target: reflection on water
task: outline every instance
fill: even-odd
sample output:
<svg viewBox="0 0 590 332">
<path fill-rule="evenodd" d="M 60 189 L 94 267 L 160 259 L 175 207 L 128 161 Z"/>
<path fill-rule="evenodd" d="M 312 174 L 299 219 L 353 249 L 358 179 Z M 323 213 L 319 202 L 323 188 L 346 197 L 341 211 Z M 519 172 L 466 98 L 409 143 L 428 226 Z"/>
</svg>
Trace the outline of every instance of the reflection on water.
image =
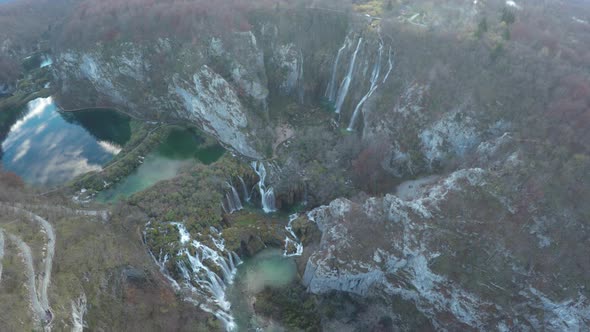
<svg viewBox="0 0 590 332">
<path fill-rule="evenodd" d="M 244 261 L 238 268 L 234 283 L 228 291 L 228 297 L 232 305 L 232 314 L 235 318 L 240 332 L 241 331 L 257 330 L 261 325 L 254 313 L 253 306 L 255 295 L 261 291 L 266 287 L 278 288 L 288 286 L 295 279 L 297 271 L 294 259 L 290 257 L 284 257 L 281 250 L 275 249 L 268 249 L 259 253 L 252 258 Z"/>
<path fill-rule="evenodd" d="M 175 129 L 169 134 L 164 142 L 152 153 L 146 157 L 141 165 L 133 173 L 111 188 L 101 192 L 97 195 L 97 200 L 104 202 L 115 201 L 146 189 L 160 181 L 171 179 L 178 175 L 182 169 L 193 163 L 197 160 L 206 164 L 212 163 L 220 158 L 223 154 L 225 150 L 219 145 L 214 145 L 209 147 L 201 148 L 202 140 L 199 136 L 190 130 L 186 129 Z"/>
<path fill-rule="evenodd" d="M 75 123 L 68 122 L 57 110 L 52 98 L 40 98 L 29 102 L 22 118 L 12 125 L 8 134 L 2 145 L 2 164 L 5 169 L 14 172 L 23 178 L 28 183 L 44 185 L 54 185 L 63 183 L 81 174 L 91 171 L 97 171 L 120 151 L 120 146 L 104 137 L 104 140 L 98 140 L 85 128 Z"/>
<path fill-rule="evenodd" d="M 113 143 L 117 146 L 123 146 L 128 142 L 131 137 L 131 128 L 129 124 L 130 120 L 128 116 L 124 115 L 112 110 L 104 109 L 94 109 L 90 110 L 64 113 L 62 115 L 66 121 L 83 127 L 100 142 Z"/>
</svg>

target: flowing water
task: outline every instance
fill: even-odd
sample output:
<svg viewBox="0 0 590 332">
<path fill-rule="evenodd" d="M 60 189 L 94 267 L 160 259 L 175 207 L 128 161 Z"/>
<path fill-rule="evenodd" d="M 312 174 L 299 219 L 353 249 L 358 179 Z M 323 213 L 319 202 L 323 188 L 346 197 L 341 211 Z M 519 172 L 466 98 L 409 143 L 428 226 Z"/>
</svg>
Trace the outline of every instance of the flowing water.
<svg viewBox="0 0 590 332">
<path fill-rule="evenodd" d="M 28 183 L 40 185 L 57 185 L 62 184 L 81 174 L 91 171 L 98 171 L 119 152 L 130 136 L 130 119 L 113 111 L 105 110 L 100 110 L 70 113 L 60 113 L 52 97 L 36 99 L 28 103 L 21 113 L 21 117 L 11 126 L 2 142 L 0 154 L 3 168 L 20 176 Z"/>
<path fill-rule="evenodd" d="M 330 102 L 334 102 L 335 101 L 336 93 L 336 84 L 335 84 L 341 55 L 344 50 L 347 46 L 347 40 L 340 49 L 339 49 L 333 65 L 331 77 L 328 87 L 326 91 L 326 96 Z"/>
<path fill-rule="evenodd" d="M 380 44 L 378 51 L 378 55 L 376 60 L 374 66 L 371 76 L 370 81 L 371 84 L 369 90 L 363 97 L 357 105 L 353 112 L 349 125 L 347 129 L 349 131 L 353 131 L 359 111 L 368 98 L 373 94 L 378 87 L 378 82 L 381 69 L 381 62 L 382 56 L 383 44 Z"/>
<path fill-rule="evenodd" d="M 354 71 L 357 55 L 359 51 L 363 39 L 360 37 L 355 51 L 353 54 L 349 67 L 348 71 L 339 89 L 335 107 L 335 113 L 340 114 L 343 105 L 349 90 L 353 77 Z"/>
<path fill-rule="evenodd" d="M 178 175 L 181 170 L 197 161 L 207 164 L 214 162 L 222 156 L 225 150 L 221 146 L 217 145 L 202 147 L 202 139 L 196 134 L 190 130 L 186 129 L 175 129 L 168 136 L 162 144 L 153 152 L 145 157 L 142 164 L 131 174 L 111 188 L 101 192 L 97 196 L 97 200 L 102 202 L 115 201 L 121 198 L 129 197 L 133 194 L 146 189 L 160 181 L 173 178 Z"/>
<path fill-rule="evenodd" d="M 259 178 L 258 186 L 261 198 L 261 205 L 264 212 L 267 213 L 275 212 L 277 210 L 275 204 L 275 196 L 273 187 L 267 188 L 265 183 L 267 174 L 266 167 L 264 166 L 264 162 L 259 162 L 255 161 L 250 164 Z"/>
</svg>

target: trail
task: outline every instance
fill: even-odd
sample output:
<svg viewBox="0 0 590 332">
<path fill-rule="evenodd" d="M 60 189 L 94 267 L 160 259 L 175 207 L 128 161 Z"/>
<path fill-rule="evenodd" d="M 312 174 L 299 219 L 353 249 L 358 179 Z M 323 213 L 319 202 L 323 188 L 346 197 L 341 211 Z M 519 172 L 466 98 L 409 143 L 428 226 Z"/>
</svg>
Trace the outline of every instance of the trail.
<svg viewBox="0 0 590 332">
<path fill-rule="evenodd" d="M 30 219 L 37 222 L 41 226 L 47 237 L 47 241 L 45 249 L 44 267 L 39 282 L 38 297 L 37 299 L 41 307 L 48 311 L 50 316 L 50 310 L 48 298 L 48 289 L 51 279 L 52 265 L 55 252 L 55 247 L 56 239 L 54 230 L 51 224 L 46 220 L 35 214 L 23 209 L 15 207 L 4 205 L 0 203 L 0 205 L 4 206 L 11 210 L 25 214 Z M 28 255 L 31 261 L 31 265 L 29 270 L 33 275 L 33 283 L 34 281 L 34 272 L 30 248 L 16 236 L 11 235 L 11 239 L 14 237 L 13 241 L 19 243 L 18 241 L 22 242 L 19 246 L 24 255 Z"/>
<path fill-rule="evenodd" d="M 109 219 L 109 214 L 108 210 L 94 210 L 74 209 L 62 206 L 38 205 L 33 205 L 15 204 L 14 206 L 21 209 L 25 210 L 30 209 L 41 209 L 64 214 L 76 215 L 81 216 L 92 217 L 96 217 L 101 219 L 106 223 Z"/>
<path fill-rule="evenodd" d="M 34 315 L 41 321 L 46 322 L 52 318 L 47 316 L 50 311 L 49 307 L 44 307 L 41 302 L 38 295 L 35 279 L 35 274 L 32 255 L 30 247 L 19 237 L 9 233 L 9 239 L 16 244 L 20 251 L 25 264 L 25 273 L 27 277 L 27 287 L 29 292 L 32 310 Z"/>
</svg>

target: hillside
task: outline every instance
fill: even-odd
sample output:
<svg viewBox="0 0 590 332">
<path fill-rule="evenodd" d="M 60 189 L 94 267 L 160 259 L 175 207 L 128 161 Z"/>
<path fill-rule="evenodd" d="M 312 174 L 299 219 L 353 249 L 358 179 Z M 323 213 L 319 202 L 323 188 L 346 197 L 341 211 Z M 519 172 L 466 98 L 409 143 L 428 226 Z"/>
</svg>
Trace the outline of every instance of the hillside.
<svg viewBox="0 0 590 332">
<path fill-rule="evenodd" d="M 61 6 L 63 14 L 46 28 L 42 21 L 26 35 L 7 30 L 0 41 L 21 40 L 27 52 L 9 44 L 0 53 L 0 64 L 8 68 L 0 78 L 10 96 L 5 100 L 25 102 L 39 92 L 52 95 L 62 110 L 112 108 L 133 118 L 131 140 L 104 170 L 90 172 L 43 196 L 13 175 L 4 176 L 7 190 L 0 201 L 6 211 L 0 224 L 8 244 L 0 288 L 1 297 L 26 299 L 26 288 L 4 286 L 22 276 L 50 277 L 25 270 L 30 266 L 54 270 L 48 296 L 32 296 L 7 312 L 17 312 L 24 327 L 47 326 L 60 330 L 75 320 L 68 303 L 92 303 L 82 321 L 90 328 L 199 330 L 260 328 L 294 330 L 445 331 L 580 331 L 590 328 L 590 266 L 585 256 L 589 244 L 590 150 L 590 7 L 580 1 L 403 1 L 399 0 L 341 1 L 104 1 L 84 0 L 54 5 L 48 18 Z M 210 162 L 187 162 L 172 176 L 115 203 L 100 203 L 92 199 L 132 175 L 173 127 L 191 128 L 208 147 L 218 143 L 229 152 Z M 255 260 L 265 248 L 278 248 L 297 268 L 296 276 L 287 286 L 240 290 L 244 304 L 234 299 L 241 265 Z M 18 218 L 48 221 L 56 230 L 55 262 L 47 264 L 51 231 L 39 235 L 39 225 L 14 226 Z M 26 54 L 35 53 L 52 59 L 49 67 L 30 69 L 18 64 Z M 0 15 L 20 14 L 23 4 L 0 5 Z M 94 210 L 106 211 L 109 221 L 95 220 Z M 35 15 L 48 4 L 42 2 L 26 15 Z M 18 26 L 18 22 L 6 19 L 0 26 Z M 0 318 L 0 324 L 13 324 L 13 320 Z M 33 254 L 29 265 L 25 244 Z M 25 265 L 13 263 L 23 256 Z"/>
</svg>

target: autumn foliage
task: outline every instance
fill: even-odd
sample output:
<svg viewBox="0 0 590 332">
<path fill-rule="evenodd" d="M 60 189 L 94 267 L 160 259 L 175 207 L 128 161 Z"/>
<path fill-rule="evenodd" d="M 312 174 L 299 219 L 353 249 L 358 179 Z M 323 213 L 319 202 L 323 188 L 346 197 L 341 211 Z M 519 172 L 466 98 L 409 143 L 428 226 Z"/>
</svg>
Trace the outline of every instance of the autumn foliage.
<svg viewBox="0 0 590 332">
<path fill-rule="evenodd" d="M 110 41 L 119 40 L 138 41 L 162 37 L 172 37 L 191 42 L 197 41 L 200 35 L 207 34 L 219 35 L 233 31 L 245 31 L 251 29 L 248 16 L 253 10 L 261 8 L 273 8 L 278 3 L 288 3 L 284 1 L 262 0 L 251 1 L 229 0 L 129 0 L 125 1 L 115 0 L 87 0 L 80 3 L 66 21 L 57 42 L 72 46 L 81 46 L 90 45 L 99 41 Z"/>
<path fill-rule="evenodd" d="M 75 0 L 18 0 L 0 4 L 0 49 L 4 52 L 26 53 L 36 49 L 40 40 L 49 33 L 52 27 L 58 25 L 61 19 L 68 14 L 69 9 L 74 5 Z"/>
<path fill-rule="evenodd" d="M 0 167 L 0 188 L 6 189 L 9 188 L 16 189 L 20 189 L 24 188 L 24 183 L 22 179 L 16 174 L 12 172 L 3 171 Z"/>
<path fill-rule="evenodd" d="M 590 24 L 578 17 L 585 17 L 583 12 L 587 12 L 587 6 L 572 2 L 567 4 L 546 2 L 546 4 L 538 4 L 538 7 L 532 6 L 521 11 L 516 22 L 510 26 L 510 35 L 513 40 L 526 45 L 548 56 L 555 57 L 565 60 L 575 65 L 590 65 L 590 50 L 587 46 L 590 42 Z"/>
<path fill-rule="evenodd" d="M 572 147 L 577 152 L 587 151 L 590 140 L 590 134 L 587 129 L 590 127 L 590 81 L 583 76 L 575 74 L 571 74 L 561 79 L 555 92 L 554 101 L 548 106 L 548 114 L 551 120 L 553 130 L 550 136 L 559 141 L 559 143 Z"/>
<path fill-rule="evenodd" d="M 385 151 L 387 151 L 387 147 L 381 143 L 377 143 L 373 144 L 370 144 L 364 148 L 352 162 L 352 167 L 354 179 L 356 185 L 369 193 L 379 193 L 390 189 L 392 177 L 385 171 L 381 165 L 385 157 Z"/>
</svg>

